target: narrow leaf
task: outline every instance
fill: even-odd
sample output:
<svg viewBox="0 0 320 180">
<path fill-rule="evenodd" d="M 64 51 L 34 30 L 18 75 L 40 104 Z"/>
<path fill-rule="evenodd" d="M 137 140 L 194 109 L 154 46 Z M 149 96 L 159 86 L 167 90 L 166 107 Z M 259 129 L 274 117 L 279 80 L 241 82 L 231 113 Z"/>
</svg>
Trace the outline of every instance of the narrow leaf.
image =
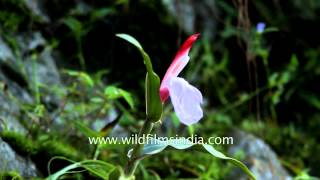
<svg viewBox="0 0 320 180">
<path fill-rule="evenodd" d="M 107 163 L 103 161 L 97 160 L 87 160 L 79 162 L 74 162 L 70 160 L 63 158 L 54 158 L 57 159 L 63 159 L 71 162 L 73 163 L 69 165 L 60 170 L 53 174 L 47 177 L 46 180 L 58 180 L 59 178 L 60 177 L 64 175 L 70 173 L 71 170 L 79 168 L 83 168 L 87 170 L 97 176 L 103 179 L 108 180 L 110 174 L 115 168 L 116 167 L 111 164 Z M 53 161 L 49 162 L 52 163 L 52 162 Z"/>
<path fill-rule="evenodd" d="M 160 87 L 160 79 L 158 75 L 153 71 L 151 62 L 150 58 L 146 52 L 143 49 L 141 45 L 136 39 L 131 36 L 127 34 L 117 34 L 116 36 L 121 38 L 129 42 L 138 48 L 143 58 L 144 62 L 146 66 L 147 72 L 145 85 L 146 91 L 146 111 L 147 119 L 153 122 L 160 120 L 162 113 L 162 103 L 161 103 L 159 91 Z"/>
<path fill-rule="evenodd" d="M 144 63 L 146 66 L 148 73 L 152 73 L 153 71 L 151 61 L 149 56 L 148 55 L 144 50 L 139 42 L 133 37 L 127 34 L 116 34 L 116 36 L 125 40 L 132 44 L 136 47 L 137 47 L 141 54 L 143 58 L 144 62 Z"/>
<path fill-rule="evenodd" d="M 127 34 L 116 34 L 116 36 L 121 38 L 127 41 L 136 46 L 139 50 L 143 50 L 142 46 L 141 45 L 136 39 L 131 36 Z"/>
<path fill-rule="evenodd" d="M 66 71 L 62 71 L 67 74 L 68 74 L 68 75 L 73 77 L 77 77 L 79 80 L 80 81 L 86 85 L 90 87 L 93 87 L 94 86 L 94 82 L 92 78 L 87 73 L 79 71 L 68 70 L 64 70 Z"/>
<path fill-rule="evenodd" d="M 86 137 L 98 137 L 99 135 L 99 133 L 93 130 L 88 127 L 83 123 L 80 121 L 75 121 L 76 128 L 82 132 Z"/>
<path fill-rule="evenodd" d="M 72 30 L 75 34 L 75 36 L 79 37 L 81 36 L 81 32 L 83 27 L 82 28 L 82 23 L 78 20 L 72 17 L 68 17 L 64 19 L 63 20 L 62 22 Z"/>
<path fill-rule="evenodd" d="M 233 164 L 240 168 L 249 176 L 250 176 L 251 179 L 256 179 L 254 175 L 250 171 L 243 163 L 237 160 L 226 156 L 222 153 L 213 148 L 213 146 L 206 144 L 201 145 L 212 155 L 218 158 L 227 160 Z"/>
<path fill-rule="evenodd" d="M 104 93 L 106 97 L 107 95 L 107 98 L 112 99 L 124 98 L 125 101 L 129 104 L 131 108 L 134 108 L 134 102 L 132 97 L 130 93 L 120 88 L 118 88 L 114 86 L 109 86 L 105 88 Z"/>
<path fill-rule="evenodd" d="M 157 139 L 152 138 L 145 144 L 141 154 L 142 157 L 147 155 L 151 155 L 159 153 L 168 147 L 172 147 L 172 148 L 181 150 L 190 148 L 191 147 L 200 147 L 215 157 L 226 160 L 230 162 L 243 170 L 250 178 L 255 180 L 256 178 L 255 177 L 246 166 L 241 162 L 235 159 L 228 157 L 222 153 L 216 150 L 213 146 L 206 144 L 195 144 L 187 139 L 185 138 L 171 139 L 164 141 Z"/>
</svg>

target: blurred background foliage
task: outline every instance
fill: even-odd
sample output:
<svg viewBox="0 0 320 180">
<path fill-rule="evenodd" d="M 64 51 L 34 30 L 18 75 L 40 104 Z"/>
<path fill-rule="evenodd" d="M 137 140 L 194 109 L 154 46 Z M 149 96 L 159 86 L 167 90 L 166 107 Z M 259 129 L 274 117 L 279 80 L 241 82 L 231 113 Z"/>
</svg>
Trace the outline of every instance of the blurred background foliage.
<svg viewBox="0 0 320 180">
<path fill-rule="evenodd" d="M 1 138 L 22 155 L 30 157 L 35 163 L 42 176 L 48 175 L 47 166 L 50 159 L 55 156 L 62 156 L 75 160 L 98 158 L 114 164 L 123 165 L 126 161 L 126 154 L 128 147 L 108 146 L 88 147 L 86 136 L 98 135 L 103 136 L 111 134 L 122 136 L 137 132 L 144 118 L 144 85 L 145 69 L 138 51 L 133 47 L 115 37 L 115 33 L 127 33 L 137 38 L 151 58 L 155 72 L 162 78 L 183 39 L 192 33 L 201 32 L 201 37 L 192 49 L 190 63 L 182 74 L 202 91 L 205 98 L 205 117 L 200 123 L 189 128 L 181 126 L 168 105 L 165 110 L 165 120 L 158 133 L 168 135 L 180 134 L 185 135 L 195 133 L 205 137 L 225 135 L 236 128 L 249 132 L 264 140 L 277 154 L 283 166 L 295 177 L 319 176 L 320 159 L 319 153 L 320 98 L 319 94 L 320 60 L 320 25 L 320 1 L 314 0 L 271 1 L 223 0 L 188 1 L 126 0 L 105 1 L 97 0 L 72 0 L 68 1 L 54 0 L 31 1 L 25 0 L 0 0 L 0 36 L 12 51 L 16 60 L 15 65 L 1 60 L 1 73 L 8 77 L 0 80 L 2 93 L 11 101 L 17 103 L 20 108 L 19 122 L 27 129 L 25 134 L 9 130 L 4 123 L 1 133 Z M 159 156 L 144 160 L 138 171 L 138 176 L 145 179 L 193 177 L 203 179 L 224 179 L 232 166 L 203 154 L 192 156 L 188 153 L 168 151 Z M 49 49 L 58 68 L 61 84 L 47 83 L 40 82 L 38 60 L 43 51 Z M 20 45 L 18 35 L 39 32 L 46 42 L 25 52 Z M 32 95 L 30 102 L 21 101 L 10 89 L 11 85 L 6 81 L 12 81 Z M 51 172 L 62 168 L 68 163 L 58 161 L 51 168 Z M 256 26 L 260 21 L 266 23 L 266 29 L 261 33 L 257 31 Z M 2 176 L 16 176 L 10 172 Z M 26 57 L 31 57 L 30 63 L 26 62 Z M 82 176 L 93 178 L 89 173 Z"/>
</svg>

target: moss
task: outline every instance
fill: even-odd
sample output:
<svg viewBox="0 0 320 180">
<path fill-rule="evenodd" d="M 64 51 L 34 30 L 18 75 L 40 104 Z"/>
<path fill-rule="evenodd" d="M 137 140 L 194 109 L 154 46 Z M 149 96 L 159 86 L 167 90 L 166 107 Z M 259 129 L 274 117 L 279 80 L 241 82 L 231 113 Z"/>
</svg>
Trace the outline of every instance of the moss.
<svg viewBox="0 0 320 180">
<path fill-rule="evenodd" d="M 70 145 L 60 141 L 47 139 L 43 139 L 38 142 L 39 143 L 39 147 L 37 153 L 33 156 L 31 157 L 33 161 L 37 164 L 38 169 L 41 171 L 44 176 L 48 176 L 48 164 L 51 159 L 55 157 L 62 157 L 76 161 L 83 159 L 83 155 Z M 49 169 L 50 168 L 51 173 L 56 172 L 56 171 L 61 169 L 66 166 L 69 165 L 69 161 L 57 159 L 51 162 Z"/>
<path fill-rule="evenodd" d="M 3 27 L 5 30 L 5 32 L 11 32 L 24 31 L 29 29 L 30 28 L 30 24 L 34 24 L 41 23 L 41 18 L 33 14 L 27 6 L 26 4 L 27 3 L 22 0 L 0 0 L 0 7 L 6 7 L 1 9 L 0 14 L 0 23 Z"/>
<path fill-rule="evenodd" d="M 43 152 L 47 152 L 47 155 L 52 157 L 55 156 L 63 156 L 72 159 L 77 160 L 81 159 L 82 155 L 79 155 L 79 152 L 73 147 L 72 146 L 61 141 L 55 140 L 50 140 L 48 136 L 46 139 L 37 140 L 33 140 L 22 134 L 14 132 L 8 131 L 3 131 L 1 134 L 2 139 L 8 143 L 9 143 L 12 148 L 20 154 L 23 155 L 35 155 L 39 153 L 39 151 Z"/>
<path fill-rule="evenodd" d="M 26 11 L 26 7 L 24 6 L 24 2 L 23 2 L 20 0 L 0 0 L 0 7 L 6 7 L 5 9 L 1 10 L 0 15 L 0 24 L 2 24 L 7 30 L 16 31 L 17 31 L 20 25 L 27 20 L 28 15 Z"/>
<path fill-rule="evenodd" d="M 13 179 L 18 180 L 22 180 L 22 178 L 19 173 L 18 173 L 14 171 L 10 171 L 8 172 L 0 173 L 0 179 L 3 180 L 8 180 L 6 179 L 10 180 Z"/>
<path fill-rule="evenodd" d="M 79 160 L 83 158 L 83 155 L 82 155 L 73 147 L 68 144 L 64 143 L 60 141 L 54 140 L 47 140 L 49 141 L 44 141 L 40 142 L 39 151 L 44 152 L 46 152 L 47 156 L 52 157 L 57 156 L 61 156 L 74 160 Z"/>
<path fill-rule="evenodd" d="M 66 158 L 71 160 L 78 161 L 83 160 L 85 156 L 74 147 L 64 142 L 53 139 L 53 137 L 46 135 L 36 139 L 32 139 L 29 137 L 19 133 L 7 131 L 3 131 L 1 134 L 2 139 L 8 143 L 17 153 L 23 156 L 29 156 L 36 165 L 43 175 L 47 175 L 48 172 L 47 169 L 48 162 L 53 158 L 58 156 Z M 50 167 L 51 172 L 58 170 L 66 166 L 69 162 L 62 160 L 55 160 Z"/>
<path fill-rule="evenodd" d="M 37 143 L 31 140 L 31 139 L 24 135 L 19 133 L 8 131 L 3 131 L 1 134 L 2 139 L 8 143 L 16 152 L 22 155 L 31 155 L 36 153 L 37 149 Z"/>
</svg>

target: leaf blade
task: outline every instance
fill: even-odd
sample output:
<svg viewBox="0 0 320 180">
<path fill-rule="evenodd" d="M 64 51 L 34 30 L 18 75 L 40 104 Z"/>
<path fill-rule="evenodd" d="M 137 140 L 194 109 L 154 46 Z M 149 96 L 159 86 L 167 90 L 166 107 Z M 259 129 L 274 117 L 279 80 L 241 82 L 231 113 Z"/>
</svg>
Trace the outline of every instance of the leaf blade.
<svg viewBox="0 0 320 180">
<path fill-rule="evenodd" d="M 161 100 L 160 99 L 159 88 L 160 90 L 160 79 L 158 75 L 153 71 L 152 64 L 150 58 L 146 52 L 144 50 L 139 42 L 133 37 L 127 34 L 116 34 L 116 36 L 125 40 L 137 47 L 141 54 L 143 58 L 145 66 L 146 66 L 147 72 L 145 84 L 145 88 L 146 94 L 145 92 L 146 104 L 146 111 L 147 119 L 153 122 L 159 121 L 161 118 L 163 109 Z"/>
<path fill-rule="evenodd" d="M 167 148 L 168 147 L 172 147 L 175 149 L 183 150 L 186 149 L 197 146 L 197 147 L 201 147 L 201 148 L 203 152 L 203 149 L 208 153 L 217 158 L 229 161 L 230 162 L 241 169 L 244 172 L 252 179 L 256 179 L 254 175 L 250 171 L 245 164 L 244 164 L 238 160 L 232 158 L 225 155 L 221 152 L 217 150 L 212 146 L 208 144 L 195 144 L 185 138 L 173 139 L 163 141 L 156 139 L 153 138 L 148 141 L 148 143 L 144 145 L 141 155 L 143 157 L 147 155 L 153 155 L 161 152 Z"/>
</svg>

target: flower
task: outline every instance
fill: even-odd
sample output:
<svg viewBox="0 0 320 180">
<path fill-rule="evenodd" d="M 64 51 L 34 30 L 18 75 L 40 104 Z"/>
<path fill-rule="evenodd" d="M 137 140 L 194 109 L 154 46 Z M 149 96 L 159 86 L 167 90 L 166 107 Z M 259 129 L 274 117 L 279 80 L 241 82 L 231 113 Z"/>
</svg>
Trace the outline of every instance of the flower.
<svg viewBox="0 0 320 180">
<path fill-rule="evenodd" d="M 265 29 L 266 25 L 264 22 L 259 22 L 256 27 L 258 33 L 262 33 Z"/>
<path fill-rule="evenodd" d="M 187 64 L 190 58 L 188 54 L 194 42 L 198 38 L 199 34 L 192 35 L 186 40 L 177 53 L 173 61 L 169 67 L 161 83 L 160 88 L 160 97 L 163 104 L 167 100 L 169 95 L 175 111 L 180 121 L 181 122 L 186 125 L 190 125 L 195 123 L 199 121 L 203 116 L 203 112 L 201 106 L 203 99 L 201 92 L 195 87 L 191 85 L 184 79 L 178 76 L 179 74 Z"/>
</svg>

